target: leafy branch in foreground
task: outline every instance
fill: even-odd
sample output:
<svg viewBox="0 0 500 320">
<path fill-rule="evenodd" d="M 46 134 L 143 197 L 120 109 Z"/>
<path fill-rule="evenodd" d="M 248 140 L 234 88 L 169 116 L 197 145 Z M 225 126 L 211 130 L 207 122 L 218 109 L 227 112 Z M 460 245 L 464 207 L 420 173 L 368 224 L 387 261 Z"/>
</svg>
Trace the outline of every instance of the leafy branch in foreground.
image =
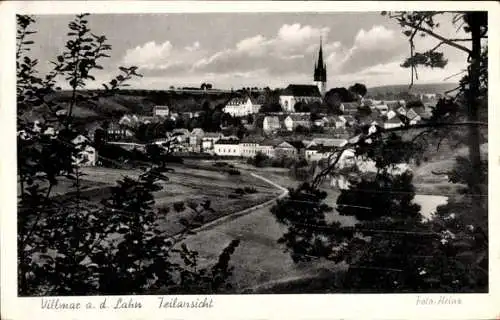
<svg viewBox="0 0 500 320">
<path fill-rule="evenodd" d="M 33 42 L 27 38 L 35 32 L 30 28 L 36 19 L 26 16 L 18 16 L 17 84 L 18 110 L 18 194 L 18 295 L 137 294 L 151 292 L 207 293 L 225 290 L 232 269 L 229 265 L 230 256 L 238 245 L 238 240 L 230 243 L 214 266 L 201 268 L 194 257 L 198 254 L 181 243 L 190 231 L 190 227 L 176 235 L 167 234 L 160 229 L 158 216 L 168 214 L 167 210 L 157 210 L 154 206 L 154 192 L 160 190 L 167 180 L 165 163 L 155 158 L 138 177 L 124 177 L 114 186 L 83 192 L 85 173 L 82 167 L 88 160 L 82 152 L 92 143 L 74 129 L 72 115 L 78 103 L 91 103 L 103 95 L 113 94 L 130 80 L 138 76 L 137 67 L 119 67 L 120 74 L 104 85 L 105 91 L 90 94 L 83 91 L 89 82 L 96 80 L 93 71 L 103 69 L 99 61 L 109 57 L 110 46 L 105 37 L 92 34 L 88 25 L 87 14 L 81 14 L 69 23 L 68 41 L 63 51 L 52 64 L 53 68 L 45 77 L 40 77 L 36 69 L 38 62 L 28 57 L 29 47 Z M 65 80 L 71 89 L 71 98 L 65 107 L 50 99 L 50 95 L 62 89 L 55 84 Z M 44 118 L 34 121 L 24 114 L 39 108 L 46 108 Z M 55 189 L 69 182 L 71 186 L 69 193 L 55 195 Z"/>
</svg>

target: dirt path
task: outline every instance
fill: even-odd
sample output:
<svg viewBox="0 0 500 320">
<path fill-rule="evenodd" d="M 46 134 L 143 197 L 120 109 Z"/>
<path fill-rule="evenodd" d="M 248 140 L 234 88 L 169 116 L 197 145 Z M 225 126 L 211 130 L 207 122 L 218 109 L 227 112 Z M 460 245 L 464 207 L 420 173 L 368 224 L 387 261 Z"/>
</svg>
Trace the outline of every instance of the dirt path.
<svg viewBox="0 0 500 320">
<path fill-rule="evenodd" d="M 259 177 L 282 191 L 278 197 L 255 207 L 251 210 L 240 212 L 227 219 L 222 219 L 209 225 L 202 226 L 195 235 L 190 236 L 183 241 L 189 248 L 199 252 L 199 263 L 201 267 L 213 264 L 217 259 L 223 248 L 227 246 L 233 239 L 240 239 L 240 244 L 231 258 L 231 265 L 235 267 L 231 281 L 235 292 L 243 292 L 251 288 L 281 281 L 287 279 L 292 279 L 312 276 L 317 274 L 320 270 L 332 270 L 335 266 L 332 262 L 320 263 L 295 263 L 282 245 L 278 244 L 278 239 L 286 232 L 286 227 L 278 223 L 271 213 L 270 208 L 278 198 L 285 197 L 288 193 L 287 189 L 267 178 L 254 173 L 254 176 Z"/>
</svg>

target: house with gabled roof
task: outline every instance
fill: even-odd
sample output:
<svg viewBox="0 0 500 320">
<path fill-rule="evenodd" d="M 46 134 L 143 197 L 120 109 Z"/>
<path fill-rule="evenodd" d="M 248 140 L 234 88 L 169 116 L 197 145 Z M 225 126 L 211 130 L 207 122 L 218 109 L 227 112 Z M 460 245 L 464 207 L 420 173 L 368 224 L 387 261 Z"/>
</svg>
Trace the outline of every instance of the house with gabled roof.
<svg viewBox="0 0 500 320">
<path fill-rule="evenodd" d="M 259 144 L 257 148 L 257 152 L 259 152 L 269 157 L 274 157 L 275 155 L 274 150 L 275 146 L 279 145 L 280 141 L 276 139 L 263 139 Z"/>
<path fill-rule="evenodd" d="M 214 146 L 215 142 L 219 140 L 222 136 L 222 134 L 217 132 L 205 132 L 204 135 L 201 140 L 202 140 L 201 145 L 201 151 L 204 152 L 210 152 L 214 150 Z"/>
<path fill-rule="evenodd" d="M 306 104 L 309 104 L 315 102 L 322 102 L 322 97 L 318 86 L 314 85 L 292 84 L 282 91 L 279 97 L 279 102 L 282 108 L 286 112 L 295 112 L 295 105 L 299 102 Z"/>
<path fill-rule="evenodd" d="M 234 117 L 239 117 L 246 116 L 252 114 L 258 113 L 261 106 L 256 99 L 250 96 L 244 97 L 236 97 L 228 101 L 225 107 L 224 107 L 223 111 L 229 114 Z"/>
<path fill-rule="evenodd" d="M 384 129 L 388 129 L 400 127 L 404 125 L 404 124 L 398 115 L 384 122 L 384 126 L 383 124 Z"/>
<path fill-rule="evenodd" d="M 274 152 L 276 157 L 284 156 L 289 157 L 294 157 L 298 155 L 298 151 L 296 147 L 290 143 L 285 141 L 282 142 L 275 146 L 275 152 Z"/>
<path fill-rule="evenodd" d="M 263 122 L 263 130 L 268 133 L 271 132 L 279 130 L 281 128 L 281 124 L 280 119 L 278 116 L 265 116 Z"/>
<path fill-rule="evenodd" d="M 285 128 L 289 131 L 292 131 L 299 126 L 305 127 L 306 128 L 310 128 L 311 126 L 310 113 L 290 113 L 284 120 L 284 124 Z"/>
</svg>

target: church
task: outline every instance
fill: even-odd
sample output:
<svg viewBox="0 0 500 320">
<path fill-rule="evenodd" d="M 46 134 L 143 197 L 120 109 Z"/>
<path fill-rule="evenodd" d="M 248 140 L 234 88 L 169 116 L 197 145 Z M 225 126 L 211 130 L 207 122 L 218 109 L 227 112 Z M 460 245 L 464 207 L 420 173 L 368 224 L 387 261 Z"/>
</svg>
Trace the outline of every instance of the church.
<svg viewBox="0 0 500 320">
<path fill-rule="evenodd" d="M 289 85 L 281 94 L 279 98 L 282 109 L 286 112 L 295 112 L 295 104 L 299 102 L 307 104 L 315 102 L 321 102 L 326 93 L 327 77 L 326 64 L 323 60 L 322 39 L 320 39 L 320 45 L 318 55 L 318 59 L 314 66 L 313 78 L 315 85 L 295 84 Z"/>
</svg>

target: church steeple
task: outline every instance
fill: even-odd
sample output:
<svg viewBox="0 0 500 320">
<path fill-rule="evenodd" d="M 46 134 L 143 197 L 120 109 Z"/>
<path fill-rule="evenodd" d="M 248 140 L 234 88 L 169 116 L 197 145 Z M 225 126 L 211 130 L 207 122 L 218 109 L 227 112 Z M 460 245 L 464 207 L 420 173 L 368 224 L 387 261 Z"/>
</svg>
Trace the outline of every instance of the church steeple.
<svg viewBox="0 0 500 320">
<path fill-rule="evenodd" d="M 317 84 L 319 87 L 321 94 L 324 95 L 326 88 L 327 76 L 326 69 L 326 65 L 323 60 L 322 39 L 321 35 L 320 38 L 320 44 L 317 63 L 315 63 L 314 74 L 314 80 Z"/>
</svg>

